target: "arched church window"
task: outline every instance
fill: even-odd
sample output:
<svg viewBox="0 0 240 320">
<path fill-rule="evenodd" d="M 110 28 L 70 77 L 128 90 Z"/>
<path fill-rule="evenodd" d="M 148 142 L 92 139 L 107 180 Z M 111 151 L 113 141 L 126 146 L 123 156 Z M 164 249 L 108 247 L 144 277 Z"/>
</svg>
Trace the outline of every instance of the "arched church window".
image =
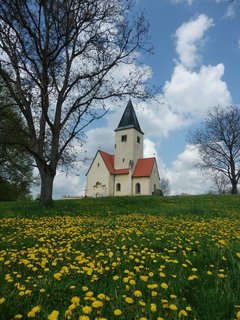
<svg viewBox="0 0 240 320">
<path fill-rule="evenodd" d="M 136 183 L 135 188 L 135 192 L 136 194 L 140 194 L 141 192 L 141 187 L 140 183 Z"/>
<path fill-rule="evenodd" d="M 116 185 L 116 191 L 121 191 L 121 185 L 122 184 L 118 183 Z"/>
</svg>

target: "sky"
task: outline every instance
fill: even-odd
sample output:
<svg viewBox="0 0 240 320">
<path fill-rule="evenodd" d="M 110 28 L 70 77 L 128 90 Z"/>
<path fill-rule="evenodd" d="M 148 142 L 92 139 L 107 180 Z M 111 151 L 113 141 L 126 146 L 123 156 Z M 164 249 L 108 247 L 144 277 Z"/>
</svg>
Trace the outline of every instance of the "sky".
<svg viewBox="0 0 240 320">
<path fill-rule="evenodd" d="M 197 152 L 189 145 L 187 137 L 192 129 L 200 126 L 210 108 L 219 105 L 224 106 L 239 105 L 240 101 L 240 3 L 236 1 L 232 2 L 228 0 L 136 0 L 135 11 L 143 10 L 150 24 L 150 32 L 151 42 L 154 48 L 154 54 L 140 57 L 145 66 L 150 70 L 149 82 L 160 89 L 154 100 L 142 102 L 132 100 L 141 128 L 144 133 L 144 157 L 156 156 L 160 177 L 169 179 L 170 195 L 185 194 L 202 194 L 213 190 L 212 182 L 207 175 L 203 175 L 195 166 L 198 156 Z M 126 106 L 125 102 L 120 102 L 110 106 L 110 110 L 102 120 L 96 122 L 86 130 L 87 141 L 84 155 L 89 159 L 74 173 L 70 173 L 67 177 L 65 172 L 58 172 L 54 184 L 54 199 L 60 198 L 64 195 L 77 196 L 84 196 L 87 171 L 98 149 L 114 154 L 114 131 L 117 127 Z M 34 195 L 38 194 L 38 186 L 32 189 Z M 80 156 L 83 150 L 79 149 Z"/>
</svg>

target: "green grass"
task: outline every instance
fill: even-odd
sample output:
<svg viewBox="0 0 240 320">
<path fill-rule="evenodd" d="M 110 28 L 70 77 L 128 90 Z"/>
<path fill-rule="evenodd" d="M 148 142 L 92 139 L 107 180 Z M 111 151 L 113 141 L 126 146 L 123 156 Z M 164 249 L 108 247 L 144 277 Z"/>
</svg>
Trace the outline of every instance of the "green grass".
<svg viewBox="0 0 240 320">
<path fill-rule="evenodd" d="M 18 319 L 34 319 L 113 320 L 117 319 L 126 320 L 175 320 L 180 319 L 203 320 L 227 320 L 240 319 L 240 196 L 203 196 L 152 197 L 124 197 L 54 201 L 52 208 L 42 209 L 37 202 L 16 202 L 0 203 L 0 320 Z M 121 315 L 114 314 L 114 310 L 121 310 Z M 86 313 L 85 306 L 90 307 L 90 313 Z"/>
<path fill-rule="evenodd" d="M 152 196 L 130 197 L 107 197 L 92 199 L 94 198 L 84 198 L 80 200 L 54 200 L 52 208 L 41 208 L 37 201 L 0 202 L 0 217 L 36 217 L 60 215 L 83 215 L 87 214 L 102 215 L 110 214 L 113 215 L 117 215 L 133 213 L 157 215 L 162 214 L 169 216 L 184 215 L 191 215 L 209 217 L 225 216 L 234 213 L 240 213 L 240 195 L 197 195 L 195 196 L 180 196 L 162 197 Z"/>
</svg>

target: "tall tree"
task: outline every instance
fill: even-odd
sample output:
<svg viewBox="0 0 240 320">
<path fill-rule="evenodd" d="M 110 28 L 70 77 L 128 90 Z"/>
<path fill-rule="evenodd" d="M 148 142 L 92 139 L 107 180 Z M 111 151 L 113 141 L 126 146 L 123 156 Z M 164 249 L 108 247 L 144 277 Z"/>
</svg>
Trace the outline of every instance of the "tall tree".
<svg viewBox="0 0 240 320">
<path fill-rule="evenodd" d="M 130 95 L 134 97 L 143 98 L 149 97 L 150 89 L 143 85 L 149 75 L 149 71 L 146 67 L 134 64 L 137 60 L 141 51 L 150 52 L 147 35 L 149 27 L 141 13 L 136 17 L 131 16 L 132 0 L 5 0 L 0 2 L 0 74 L 11 96 L 16 103 L 25 119 L 28 130 L 29 144 L 26 146 L 34 158 L 40 174 L 41 184 L 40 203 L 47 206 L 52 200 L 53 183 L 56 172 L 57 166 L 63 164 L 65 160 L 71 158 L 70 153 L 74 138 L 78 138 L 81 144 L 82 134 L 87 125 L 105 114 L 106 100 L 111 98 L 115 99 Z"/>
<path fill-rule="evenodd" d="M 240 110 L 237 106 L 224 107 L 215 107 L 210 110 L 201 128 L 196 130 L 190 134 L 190 143 L 198 150 L 201 160 L 197 165 L 204 171 L 207 172 L 211 171 L 214 175 L 222 174 L 226 176 L 231 185 L 231 193 L 234 194 L 238 193 L 237 187 L 240 176 Z"/>
</svg>

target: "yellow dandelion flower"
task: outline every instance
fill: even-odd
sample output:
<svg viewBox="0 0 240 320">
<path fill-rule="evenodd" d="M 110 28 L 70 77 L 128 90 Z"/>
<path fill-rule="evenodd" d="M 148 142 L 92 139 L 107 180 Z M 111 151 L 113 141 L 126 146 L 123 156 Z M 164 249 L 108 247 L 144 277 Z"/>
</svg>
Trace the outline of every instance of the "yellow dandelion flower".
<svg viewBox="0 0 240 320">
<path fill-rule="evenodd" d="M 178 316 L 179 318 L 183 317 L 187 317 L 188 315 L 186 311 L 182 309 L 182 310 L 179 311 Z"/>
<path fill-rule="evenodd" d="M 130 297 L 126 297 L 125 300 L 126 303 L 130 304 L 134 303 L 134 300 Z"/>
<path fill-rule="evenodd" d="M 122 311 L 119 309 L 115 309 L 114 311 L 114 315 L 117 316 L 118 316 L 122 315 Z"/>
<path fill-rule="evenodd" d="M 240 257 L 240 252 L 237 252 L 236 254 L 239 259 Z"/>
<path fill-rule="evenodd" d="M 83 308 L 82 306 L 82 310 L 84 314 L 88 314 L 92 312 L 92 307 L 88 306 L 84 306 Z"/>
<path fill-rule="evenodd" d="M 140 302 L 139 300 L 139 305 L 144 306 L 142 307 L 146 306 L 146 303 L 145 302 L 141 300 Z"/>
<path fill-rule="evenodd" d="M 50 320 L 57 320 L 59 315 L 59 311 L 55 310 L 54 309 L 51 313 L 51 315 L 50 313 L 47 319 Z"/>
<path fill-rule="evenodd" d="M 15 319 L 22 319 L 23 315 L 22 317 L 22 314 L 17 314 L 16 316 L 15 314 Z"/>
<path fill-rule="evenodd" d="M 240 311 L 238 311 L 236 315 L 237 319 L 238 320 L 240 320 Z"/>
<path fill-rule="evenodd" d="M 185 309 L 188 311 L 192 311 L 192 308 L 189 306 L 188 305 Z"/>
<path fill-rule="evenodd" d="M 158 294 L 158 292 L 156 291 L 152 291 L 151 294 L 152 297 L 156 297 Z"/>
<path fill-rule="evenodd" d="M 157 308 L 156 304 L 152 303 L 150 305 L 150 309 L 152 312 L 156 312 Z"/>
<path fill-rule="evenodd" d="M 84 291 L 88 291 L 88 287 L 87 286 L 83 286 L 82 289 Z"/>
<path fill-rule="evenodd" d="M 4 303 L 6 299 L 2 297 L 1 299 L 0 297 L 0 304 L 3 304 Z"/>
<path fill-rule="evenodd" d="M 161 287 L 164 289 L 167 289 L 168 287 L 167 283 L 161 283 Z"/>
<path fill-rule="evenodd" d="M 96 300 L 92 302 L 92 307 L 95 308 L 99 308 L 103 306 L 103 302 L 98 300 Z"/>
<path fill-rule="evenodd" d="M 79 320 L 90 320 L 90 317 L 85 315 L 80 315 L 78 319 Z"/>
<path fill-rule="evenodd" d="M 119 280 L 119 276 L 118 275 L 114 275 L 116 276 L 113 276 L 113 280 L 115 281 Z"/>
<path fill-rule="evenodd" d="M 80 298 L 77 296 L 75 296 L 71 298 L 71 302 L 74 304 L 78 305 L 80 302 Z"/>
<path fill-rule="evenodd" d="M 177 306 L 174 304 L 170 304 L 169 307 L 170 310 L 176 311 L 177 310 Z"/>
<path fill-rule="evenodd" d="M 133 295 L 137 297 L 141 297 L 142 296 L 142 292 L 139 290 L 135 290 L 133 294 Z"/>
<path fill-rule="evenodd" d="M 147 287 L 149 289 L 154 289 L 158 288 L 158 285 L 156 284 L 148 284 Z"/>
<path fill-rule="evenodd" d="M 134 285 L 136 285 L 136 281 L 134 279 L 130 279 L 129 284 Z"/>
</svg>

